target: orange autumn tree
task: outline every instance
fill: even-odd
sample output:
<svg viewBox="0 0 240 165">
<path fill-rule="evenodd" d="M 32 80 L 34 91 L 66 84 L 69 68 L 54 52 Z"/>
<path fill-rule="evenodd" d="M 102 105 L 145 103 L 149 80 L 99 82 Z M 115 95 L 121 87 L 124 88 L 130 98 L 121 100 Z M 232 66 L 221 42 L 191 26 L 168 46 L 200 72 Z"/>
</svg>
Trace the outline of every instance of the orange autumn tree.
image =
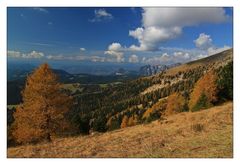
<svg viewBox="0 0 240 165">
<path fill-rule="evenodd" d="M 159 117 L 163 114 L 162 113 L 166 108 L 166 100 L 167 99 L 163 98 L 161 99 L 151 107 L 146 110 L 142 116 L 142 119 L 148 121 L 156 120 L 157 118 L 161 118 Z"/>
<path fill-rule="evenodd" d="M 127 125 L 129 126 L 133 126 L 137 124 L 138 120 L 137 119 L 137 115 L 132 115 L 128 120 L 128 124 Z"/>
<path fill-rule="evenodd" d="M 121 128 L 124 128 L 128 126 L 128 117 L 129 116 L 125 115 L 122 120 L 121 124 Z"/>
<path fill-rule="evenodd" d="M 43 64 L 38 68 L 29 76 L 27 78 L 25 87 L 23 91 L 22 90 L 23 103 L 18 106 L 14 115 L 15 120 L 14 123 L 14 128 L 13 135 L 18 143 L 22 143 L 37 142 L 44 139 L 51 141 L 51 136 L 56 133 L 56 131 L 61 129 L 65 120 L 64 116 L 69 110 L 72 104 L 72 98 L 63 93 L 61 89 L 61 84 L 57 81 L 57 77 L 50 68 L 47 64 Z"/>
<path fill-rule="evenodd" d="M 178 113 L 183 111 L 184 110 L 185 100 L 183 96 L 179 93 L 174 93 L 170 95 L 167 100 L 167 105 L 165 113 L 166 115 L 170 115 Z"/>
<path fill-rule="evenodd" d="M 189 105 L 190 112 L 191 111 L 196 111 L 202 108 L 206 108 L 210 106 L 211 106 L 211 104 L 217 101 L 217 97 L 218 89 L 216 84 L 217 78 L 217 76 L 215 72 L 213 71 L 209 71 L 197 81 L 193 90 L 190 96 Z"/>
</svg>

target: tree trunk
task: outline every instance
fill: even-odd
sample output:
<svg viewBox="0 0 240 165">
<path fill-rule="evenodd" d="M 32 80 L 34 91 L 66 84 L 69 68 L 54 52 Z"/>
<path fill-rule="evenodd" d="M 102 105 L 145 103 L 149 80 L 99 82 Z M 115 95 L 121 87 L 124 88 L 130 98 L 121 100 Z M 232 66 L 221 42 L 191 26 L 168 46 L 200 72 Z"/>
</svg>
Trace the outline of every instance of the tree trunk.
<svg viewBox="0 0 240 165">
<path fill-rule="evenodd" d="M 47 133 L 47 141 L 50 142 L 52 141 L 50 133 Z"/>
<path fill-rule="evenodd" d="M 52 141 L 51 137 L 50 128 L 50 115 L 48 114 L 46 115 L 47 119 L 46 124 L 46 128 L 47 136 L 46 137 L 48 142 L 51 142 Z"/>
</svg>

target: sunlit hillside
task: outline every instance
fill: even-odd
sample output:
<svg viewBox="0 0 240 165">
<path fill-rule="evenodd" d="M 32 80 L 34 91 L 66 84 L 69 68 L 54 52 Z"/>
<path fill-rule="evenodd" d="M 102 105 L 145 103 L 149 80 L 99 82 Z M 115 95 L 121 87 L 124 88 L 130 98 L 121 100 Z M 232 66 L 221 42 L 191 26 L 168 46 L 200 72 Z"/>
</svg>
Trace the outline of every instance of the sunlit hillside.
<svg viewBox="0 0 240 165">
<path fill-rule="evenodd" d="M 193 113 L 189 112 L 180 113 L 169 117 L 162 121 L 158 120 L 148 124 L 143 125 L 139 125 L 105 133 L 98 133 L 87 136 L 80 136 L 65 138 L 57 138 L 51 143 L 42 143 L 35 145 L 27 145 L 16 147 L 12 147 L 8 149 L 8 157 L 12 158 L 15 157 L 198 157 L 215 158 L 222 157 L 229 158 L 233 157 L 233 139 L 232 134 L 233 128 L 232 124 L 233 106 L 232 102 L 228 102 L 223 105 Z"/>
</svg>

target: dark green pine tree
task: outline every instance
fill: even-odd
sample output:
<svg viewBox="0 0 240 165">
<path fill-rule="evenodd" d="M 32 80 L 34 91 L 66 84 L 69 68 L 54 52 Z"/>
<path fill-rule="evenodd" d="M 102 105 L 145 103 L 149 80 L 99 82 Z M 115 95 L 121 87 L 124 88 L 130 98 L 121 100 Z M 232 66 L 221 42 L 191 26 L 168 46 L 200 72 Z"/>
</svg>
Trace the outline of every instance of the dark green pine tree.
<svg viewBox="0 0 240 165">
<path fill-rule="evenodd" d="M 233 98 L 233 61 L 230 62 L 220 70 L 219 75 L 218 73 L 219 78 L 218 82 L 219 94 L 218 94 L 220 98 L 230 100 L 234 99 Z"/>
</svg>

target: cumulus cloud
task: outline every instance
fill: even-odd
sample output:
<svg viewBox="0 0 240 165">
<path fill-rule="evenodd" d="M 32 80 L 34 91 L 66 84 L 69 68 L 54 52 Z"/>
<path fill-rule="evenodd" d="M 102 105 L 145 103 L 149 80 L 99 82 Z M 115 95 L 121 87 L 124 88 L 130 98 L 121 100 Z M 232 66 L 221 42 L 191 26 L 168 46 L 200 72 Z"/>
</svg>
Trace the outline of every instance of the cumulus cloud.
<svg viewBox="0 0 240 165">
<path fill-rule="evenodd" d="M 139 41 L 139 45 L 134 45 L 130 46 L 130 50 L 147 51 L 154 51 L 158 50 L 160 43 L 177 37 L 181 34 L 184 27 L 190 26 L 194 26 L 198 25 L 202 23 L 221 23 L 227 21 L 229 16 L 225 12 L 224 8 L 150 8 L 146 7 L 148 8 L 143 8 L 142 19 L 142 27 L 139 27 L 134 30 L 129 30 L 129 35 L 133 37 Z"/>
<path fill-rule="evenodd" d="M 81 49 L 80 47 L 80 51 L 85 51 L 86 49 L 82 47 Z"/>
<path fill-rule="evenodd" d="M 120 43 L 112 43 L 112 44 L 108 46 L 108 50 L 104 52 L 104 54 L 109 55 L 117 60 L 115 61 L 117 62 L 124 62 L 124 56 L 123 49 L 124 49 L 121 45 Z"/>
<path fill-rule="evenodd" d="M 108 50 L 115 51 L 121 51 L 122 49 L 122 47 L 120 43 L 111 43 L 113 44 L 109 45 Z"/>
<path fill-rule="evenodd" d="M 204 57 L 218 53 L 219 53 L 225 50 L 230 49 L 230 47 L 225 45 L 223 47 L 219 48 L 214 45 L 211 36 L 204 33 L 201 33 L 197 39 L 195 40 L 194 41 L 196 47 L 201 50 L 205 51 L 205 55 L 199 55 L 200 59 L 202 57 Z"/>
<path fill-rule="evenodd" d="M 134 54 L 129 57 L 129 62 L 132 63 L 138 63 L 139 61 L 138 56 Z"/>
<path fill-rule="evenodd" d="M 113 19 L 113 17 L 111 13 L 109 13 L 104 9 L 97 9 L 99 10 L 95 10 L 94 13 L 94 18 L 89 20 L 91 22 L 100 22 L 105 20 L 109 20 Z"/>
<path fill-rule="evenodd" d="M 117 62 L 124 62 L 123 53 L 121 52 L 111 51 L 107 51 L 104 53 L 110 55 L 115 58 Z"/>
<path fill-rule="evenodd" d="M 138 28 L 135 30 L 130 30 L 128 34 L 138 40 L 140 44 L 139 46 L 133 45 L 130 46 L 130 50 L 141 51 L 151 51 L 158 50 L 159 45 L 157 44 L 167 40 L 172 39 L 182 33 L 181 28 L 178 27 L 164 28 L 152 26 L 153 27 L 144 28 Z"/>
<path fill-rule="evenodd" d="M 175 7 L 165 8 L 150 8 L 146 7 L 148 8 L 144 8 L 143 15 L 142 13 L 143 20 L 142 20 L 144 27 L 158 26 L 161 27 L 172 27 L 176 26 L 181 27 L 189 26 L 198 25 L 202 23 L 221 23 L 227 20 L 229 16 L 227 15 L 226 14 L 224 9 L 222 8 L 214 8 L 202 7 L 204 8 L 199 7 L 195 8 L 196 7 L 181 7 L 173 8 Z"/>
<path fill-rule="evenodd" d="M 209 35 L 204 34 L 206 33 L 201 33 L 197 39 L 195 40 L 194 41 L 196 47 L 203 50 L 206 50 L 213 46 L 211 36 Z"/>
<path fill-rule="evenodd" d="M 16 51 L 9 50 L 7 53 L 8 55 L 8 57 L 16 58 L 20 58 L 35 59 L 39 59 L 44 57 L 44 53 L 35 51 L 33 51 L 29 53 L 23 53 Z"/>
</svg>

